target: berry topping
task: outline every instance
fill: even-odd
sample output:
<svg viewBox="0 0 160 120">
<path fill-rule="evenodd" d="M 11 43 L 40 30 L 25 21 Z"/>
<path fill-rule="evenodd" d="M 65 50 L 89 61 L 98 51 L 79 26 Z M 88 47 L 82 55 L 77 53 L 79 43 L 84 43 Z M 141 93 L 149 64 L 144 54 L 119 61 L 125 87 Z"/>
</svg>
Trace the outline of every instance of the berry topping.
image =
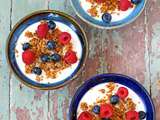
<svg viewBox="0 0 160 120">
<path fill-rule="evenodd" d="M 139 116 L 138 112 L 134 111 L 128 111 L 125 116 L 126 118 L 126 120 L 139 120 Z"/>
<path fill-rule="evenodd" d="M 100 106 L 99 105 L 95 105 L 92 110 L 95 114 L 99 114 L 100 112 Z"/>
<path fill-rule="evenodd" d="M 128 91 L 127 88 L 123 87 L 120 87 L 117 92 L 117 94 L 121 99 L 125 99 L 128 95 Z"/>
<path fill-rule="evenodd" d="M 100 4 L 106 1 L 104 0 L 96 0 L 97 3 Z"/>
<path fill-rule="evenodd" d="M 71 39 L 71 35 L 67 32 L 62 32 L 59 37 L 59 40 L 61 44 L 65 45 L 69 43 Z"/>
<path fill-rule="evenodd" d="M 102 20 L 107 23 L 110 23 L 112 18 L 111 14 L 107 13 L 104 13 L 102 16 Z"/>
<path fill-rule="evenodd" d="M 24 43 L 22 49 L 25 50 L 29 49 L 30 48 L 30 44 L 28 43 Z"/>
<path fill-rule="evenodd" d="M 129 9 L 131 6 L 132 8 L 131 2 L 127 0 L 120 0 L 119 3 L 119 9 L 123 11 L 125 11 Z"/>
<path fill-rule="evenodd" d="M 55 30 L 56 26 L 55 22 L 50 20 L 48 23 L 48 25 L 49 29 L 53 30 L 54 28 Z"/>
<path fill-rule="evenodd" d="M 100 120 L 112 120 L 109 118 L 103 118 Z"/>
<path fill-rule="evenodd" d="M 56 43 L 54 41 L 50 40 L 47 42 L 47 48 L 50 50 L 54 49 L 56 47 Z"/>
<path fill-rule="evenodd" d="M 140 120 L 142 120 L 146 118 L 146 113 L 143 111 L 139 111 L 139 116 Z"/>
<path fill-rule="evenodd" d="M 78 59 L 76 55 L 76 52 L 75 52 L 71 50 L 67 52 L 66 53 L 64 57 L 65 62 L 69 64 L 73 64 L 77 62 Z"/>
<path fill-rule="evenodd" d="M 44 62 L 49 62 L 49 60 L 50 60 L 48 55 L 44 54 L 45 55 L 41 55 L 41 61 Z"/>
<path fill-rule="evenodd" d="M 38 25 L 37 32 L 38 37 L 41 38 L 41 39 L 46 37 L 48 30 L 49 30 L 48 25 L 47 23 L 40 23 L 42 24 Z"/>
<path fill-rule="evenodd" d="M 111 96 L 110 100 L 111 104 L 115 105 L 116 104 L 119 102 L 119 96 L 118 95 L 114 95 L 112 96 Z"/>
<path fill-rule="evenodd" d="M 103 118 L 110 118 L 113 114 L 113 109 L 111 105 L 109 104 L 102 104 L 100 107 L 100 117 Z"/>
<path fill-rule="evenodd" d="M 37 75 L 41 75 L 42 71 L 39 67 L 35 67 L 32 69 L 32 73 L 36 74 Z"/>
<path fill-rule="evenodd" d="M 27 65 L 32 64 L 35 60 L 36 58 L 34 52 L 31 51 L 31 50 L 27 50 L 22 53 L 22 58 L 23 62 Z"/>
<path fill-rule="evenodd" d="M 83 112 L 79 115 L 78 120 L 93 120 L 93 116 L 90 112 L 86 111 L 84 112 Z"/>
<path fill-rule="evenodd" d="M 59 62 L 61 60 L 61 56 L 59 54 L 55 53 L 51 55 L 50 58 L 52 61 Z"/>
<path fill-rule="evenodd" d="M 132 3 L 137 5 L 138 4 L 142 1 L 140 0 L 131 0 Z"/>
</svg>

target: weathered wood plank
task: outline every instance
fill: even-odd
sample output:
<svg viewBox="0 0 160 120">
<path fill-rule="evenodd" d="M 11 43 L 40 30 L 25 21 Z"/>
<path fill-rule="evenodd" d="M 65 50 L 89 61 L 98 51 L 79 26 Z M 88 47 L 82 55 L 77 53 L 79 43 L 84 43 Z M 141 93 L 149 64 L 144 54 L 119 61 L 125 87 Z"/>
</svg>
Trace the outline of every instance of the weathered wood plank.
<svg viewBox="0 0 160 120">
<path fill-rule="evenodd" d="M 48 112 L 48 91 L 44 92 L 36 90 L 33 90 L 27 87 L 22 85 L 13 74 L 11 78 L 10 95 L 10 105 L 11 113 L 10 115 L 12 120 L 47 120 Z M 11 15 L 12 22 L 12 26 L 20 19 L 30 13 L 37 10 L 42 9 L 47 9 L 48 3 L 47 1 L 41 0 L 36 1 L 30 0 L 21 1 L 17 0 L 13 0 L 12 9 L 12 17 Z"/>
<path fill-rule="evenodd" d="M 6 63 L 5 48 L 6 44 L 6 40 L 10 30 L 10 12 L 11 4 L 10 0 L 4 0 L 6 1 L 1 1 L 0 8 L 0 27 L 1 25 L 0 30 L 1 35 L 0 44 L 0 104 L 1 102 L 0 106 L 1 110 L 0 108 L 0 120 L 9 120 L 9 82 L 10 70 L 8 69 L 8 65 Z M 7 8 L 9 9 L 6 9 Z"/>
<path fill-rule="evenodd" d="M 159 70 L 160 62 L 160 57 L 159 59 L 160 53 L 160 1 L 158 0 L 149 0 L 146 8 L 147 18 L 147 28 L 148 38 L 150 42 L 150 61 L 151 80 L 151 91 L 152 97 L 154 101 L 156 109 L 157 117 L 156 115 L 156 120 L 160 120 L 160 113 L 159 115 L 160 109 L 160 90 L 160 68 Z"/>
</svg>

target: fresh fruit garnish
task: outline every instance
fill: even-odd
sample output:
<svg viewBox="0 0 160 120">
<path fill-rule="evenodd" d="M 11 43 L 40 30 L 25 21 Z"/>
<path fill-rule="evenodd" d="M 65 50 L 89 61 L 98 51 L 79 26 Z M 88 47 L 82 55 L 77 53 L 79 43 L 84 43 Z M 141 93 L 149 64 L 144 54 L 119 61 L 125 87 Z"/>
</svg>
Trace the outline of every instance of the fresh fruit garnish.
<svg viewBox="0 0 160 120">
<path fill-rule="evenodd" d="M 124 87 L 120 87 L 117 92 L 117 94 L 119 97 L 120 98 L 123 100 L 124 99 L 128 96 L 128 89 Z"/>
<path fill-rule="evenodd" d="M 101 120 L 112 120 L 109 118 L 101 118 Z"/>
<path fill-rule="evenodd" d="M 142 1 L 140 0 L 131 0 L 132 3 L 137 5 L 138 4 Z"/>
<path fill-rule="evenodd" d="M 50 29 L 52 30 L 56 28 L 56 23 L 55 22 L 50 20 L 48 23 L 49 30 Z"/>
<path fill-rule="evenodd" d="M 143 111 L 139 111 L 139 116 L 140 120 L 142 120 L 146 118 L 146 113 Z"/>
<path fill-rule="evenodd" d="M 79 115 L 78 120 L 93 120 L 93 116 L 90 112 L 86 111 L 83 112 Z"/>
<path fill-rule="evenodd" d="M 107 13 L 104 13 L 102 16 L 102 20 L 106 23 L 110 23 L 112 19 L 112 18 L 111 14 Z"/>
<path fill-rule="evenodd" d="M 113 109 L 111 105 L 109 104 L 102 104 L 100 107 L 100 117 L 103 118 L 110 118 L 113 114 Z"/>
<path fill-rule="evenodd" d="M 71 39 L 71 35 L 67 32 L 62 32 L 59 37 L 59 40 L 61 44 L 65 45 L 69 43 Z"/>
<path fill-rule="evenodd" d="M 92 110 L 95 114 L 99 114 L 100 112 L 100 106 L 99 105 L 95 105 Z"/>
<path fill-rule="evenodd" d="M 46 23 L 40 23 L 42 24 L 38 25 L 37 32 L 38 37 L 42 39 L 43 38 L 45 38 L 48 32 L 49 28 L 48 29 L 48 24 Z"/>
<path fill-rule="evenodd" d="M 40 56 L 42 62 L 49 62 L 50 59 L 48 55 L 46 54 L 42 55 L 41 54 L 41 58 Z"/>
<path fill-rule="evenodd" d="M 119 96 L 117 95 L 113 95 L 112 97 L 111 95 L 110 102 L 110 103 L 114 105 L 118 103 L 119 103 Z"/>
<path fill-rule="evenodd" d="M 51 55 L 50 58 L 52 61 L 59 62 L 61 60 L 61 56 L 59 54 L 55 53 Z"/>
<path fill-rule="evenodd" d="M 129 111 L 125 114 L 126 120 L 139 120 L 139 116 L 138 112 L 134 111 Z"/>
<path fill-rule="evenodd" d="M 56 43 L 52 40 L 49 40 L 47 43 L 47 48 L 50 50 L 54 49 L 56 47 Z"/>
<path fill-rule="evenodd" d="M 132 5 L 130 1 L 126 0 L 120 0 L 119 3 L 119 9 L 123 11 L 125 11 L 129 9 L 131 6 L 132 8 Z"/>
<path fill-rule="evenodd" d="M 96 1 L 98 4 L 103 3 L 107 0 L 96 0 Z"/>
<path fill-rule="evenodd" d="M 28 65 L 32 64 L 35 60 L 36 58 L 34 52 L 31 51 L 31 50 L 27 50 L 23 52 L 22 55 L 22 59 L 25 64 Z"/>
<path fill-rule="evenodd" d="M 32 69 L 32 73 L 36 74 L 37 75 L 41 75 L 42 71 L 41 68 L 37 67 L 35 67 Z"/>
<path fill-rule="evenodd" d="M 75 52 L 71 50 L 67 51 L 64 57 L 65 62 L 69 64 L 73 64 L 77 62 L 78 59 L 76 55 L 76 52 Z"/>
<path fill-rule="evenodd" d="M 24 51 L 30 48 L 30 44 L 28 43 L 24 43 L 22 46 L 22 48 Z"/>
</svg>

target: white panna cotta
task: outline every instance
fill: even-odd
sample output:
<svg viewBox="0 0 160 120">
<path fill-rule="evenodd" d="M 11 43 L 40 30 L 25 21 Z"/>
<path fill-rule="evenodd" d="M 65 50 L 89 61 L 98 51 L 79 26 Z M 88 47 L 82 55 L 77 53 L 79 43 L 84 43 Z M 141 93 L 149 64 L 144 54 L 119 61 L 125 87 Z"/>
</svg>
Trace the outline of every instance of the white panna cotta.
<svg viewBox="0 0 160 120">
<path fill-rule="evenodd" d="M 78 106 L 77 113 L 77 119 L 78 117 L 83 111 L 81 107 L 82 102 L 83 103 L 87 103 L 88 106 L 92 105 L 96 105 L 96 102 L 98 105 L 97 100 L 101 100 L 107 97 L 107 91 L 109 91 L 109 90 L 106 86 L 110 83 L 102 83 L 98 85 L 97 85 L 86 92 L 82 98 L 81 99 Z M 119 87 L 124 87 L 128 89 L 128 93 L 129 93 L 127 97 L 127 98 L 131 98 L 134 103 L 135 103 L 136 107 L 135 111 L 140 112 L 138 111 L 142 111 L 146 112 L 146 110 L 145 105 L 144 105 L 142 100 L 134 91 L 127 87 L 123 85 L 116 83 L 114 83 L 116 87 L 115 88 L 112 92 L 112 95 L 115 95 Z M 100 90 L 103 90 L 101 89 L 105 90 L 105 93 L 100 92 Z M 111 104 L 110 103 L 110 100 L 108 99 L 107 98 L 107 103 Z M 145 118 L 144 120 L 146 120 Z"/>
<path fill-rule="evenodd" d="M 69 67 L 58 72 L 56 76 L 56 78 L 50 78 L 46 77 L 45 73 L 42 69 L 42 75 L 40 76 L 43 76 L 43 80 L 39 81 L 38 82 L 43 83 L 54 83 L 59 82 L 65 79 L 71 75 L 77 68 L 80 62 L 80 60 L 82 56 L 82 45 L 78 36 L 70 27 L 63 23 L 56 21 L 55 21 L 57 28 L 63 32 L 67 32 L 70 33 L 71 37 L 72 37 L 71 42 L 73 46 L 72 47 L 74 48 L 72 48 L 76 53 L 78 60 L 75 64 L 73 64 Z M 37 29 L 37 28 L 40 23 L 41 22 L 37 22 L 27 27 L 22 33 L 19 37 L 16 44 L 15 50 L 17 51 L 15 57 L 16 55 L 16 61 L 19 68 L 24 75 L 30 79 L 36 82 L 37 82 L 36 75 L 31 73 L 29 74 L 25 72 L 25 64 L 22 59 L 22 52 L 23 54 L 22 44 L 23 44 L 30 41 L 29 40 L 25 35 L 26 32 L 29 31 L 34 33 Z"/>
</svg>

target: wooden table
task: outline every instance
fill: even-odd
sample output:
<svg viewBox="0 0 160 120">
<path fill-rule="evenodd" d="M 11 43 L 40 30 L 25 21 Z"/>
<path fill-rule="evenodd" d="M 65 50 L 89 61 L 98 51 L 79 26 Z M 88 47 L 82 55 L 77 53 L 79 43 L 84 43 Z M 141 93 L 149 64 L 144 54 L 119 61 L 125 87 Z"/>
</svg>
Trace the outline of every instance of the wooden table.
<svg viewBox="0 0 160 120">
<path fill-rule="evenodd" d="M 122 28 L 113 30 L 104 30 L 98 29 L 88 25 L 78 18 L 71 6 L 69 0 L 4 0 L 0 0 L 0 120 L 66 120 L 68 112 L 69 104 L 77 88 L 87 79 L 94 75 L 101 73 L 105 73 L 112 72 L 125 74 L 135 78 L 146 88 L 152 97 L 154 101 L 156 108 L 157 115 L 156 120 L 160 120 L 160 61 L 160 0 L 148 0 L 146 8 L 138 19 L 133 23 Z M 40 91 L 31 89 L 21 84 L 16 78 L 7 65 L 5 54 L 5 50 L 6 40 L 9 33 L 12 28 L 21 18 L 34 11 L 40 10 L 41 9 L 54 9 L 63 11 L 73 16 L 79 23 L 84 29 L 88 37 L 89 43 L 90 44 L 89 51 L 89 57 L 85 69 L 78 79 L 73 82 L 65 87 L 58 90 L 46 91 Z"/>
</svg>

